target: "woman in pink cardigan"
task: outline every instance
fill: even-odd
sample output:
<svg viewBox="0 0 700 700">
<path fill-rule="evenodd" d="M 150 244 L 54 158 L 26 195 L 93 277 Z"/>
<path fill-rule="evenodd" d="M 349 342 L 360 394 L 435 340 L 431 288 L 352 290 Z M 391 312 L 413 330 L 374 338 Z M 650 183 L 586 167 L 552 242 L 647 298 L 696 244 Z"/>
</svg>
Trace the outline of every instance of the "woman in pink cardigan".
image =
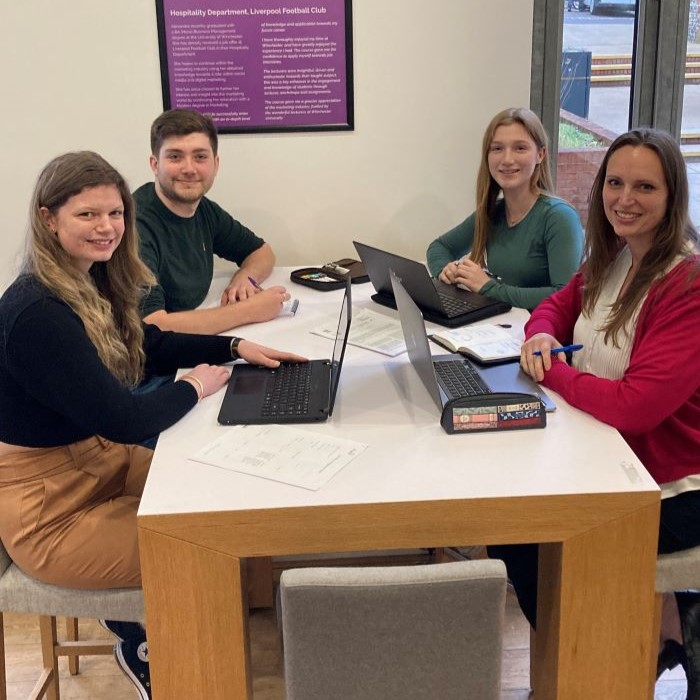
<svg viewBox="0 0 700 700">
<path fill-rule="evenodd" d="M 593 184 L 587 229 L 585 264 L 568 285 L 540 304 L 525 327 L 526 339 L 521 352 L 521 367 L 538 382 L 560 394 L 568 403 L 617 428 L 663 491 L 658 551 L 664 553 L 700 545 L 700 277 L 698 232 L 688 217 L 688 187 L 686 167 L 677 144 L 667 133 L 643 128 L 619 136 L 610 147 Z M 688 700 L 700 700 L 700 593 L 678 593 L 665 599 L 658 675 L 681 662 L 688 678 Z M 490 548 L 490 554 L 506 559 L 521 605 L 533 626 L 536 603 L 536 544 L 519 547 Z M 550 349 L 573 343 L 584 345 L 571 359 L 571 366 L 563 353 L 552 354 Z"/>
</svg>

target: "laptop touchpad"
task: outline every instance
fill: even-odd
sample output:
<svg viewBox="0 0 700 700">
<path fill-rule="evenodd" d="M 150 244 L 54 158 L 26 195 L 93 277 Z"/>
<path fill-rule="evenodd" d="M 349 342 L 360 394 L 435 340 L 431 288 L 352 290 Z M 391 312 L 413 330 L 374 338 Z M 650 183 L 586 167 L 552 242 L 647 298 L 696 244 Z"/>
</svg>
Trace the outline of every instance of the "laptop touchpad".
<svg viewBox="0 0 700 700">
<path fill-rule="evenodd" d="M 243 395 L 257 394 L 261 392 L 267 381 L 267 377 L 262 375 L 249 375 L 244 374 L 236 378 L 234 386 L 235 393 Z"/>
</svg>

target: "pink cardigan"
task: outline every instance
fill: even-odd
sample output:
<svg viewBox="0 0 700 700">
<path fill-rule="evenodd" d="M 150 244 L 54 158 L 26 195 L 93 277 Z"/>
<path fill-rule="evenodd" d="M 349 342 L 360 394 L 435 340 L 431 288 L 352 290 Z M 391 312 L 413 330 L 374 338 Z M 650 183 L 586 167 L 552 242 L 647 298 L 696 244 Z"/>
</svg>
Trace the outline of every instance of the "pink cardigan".
<svg viewBox="0 0 700 700">
<path fill-rule="evenodd" d="M 700 263 L 700 255 L 690 260 L 681 262 L 651 288 L 638 317 L 628 369 L 620 380 L 603 379 L 575 369 L 555 359 L 542 384 L 560 394 L 568 403 L 617 428 L 657 483 L 662 484 L 693 474 L 700 474 L 700 268 L 690 269 Z M 578 272 L 568 285 L 541 303 L 535 310 L 525 327 L 526 338 L 541 332 L 549 333 L 563 344 L 571 343 L 574 326 L 580 314 L 582 275 Z"/>
</svg>

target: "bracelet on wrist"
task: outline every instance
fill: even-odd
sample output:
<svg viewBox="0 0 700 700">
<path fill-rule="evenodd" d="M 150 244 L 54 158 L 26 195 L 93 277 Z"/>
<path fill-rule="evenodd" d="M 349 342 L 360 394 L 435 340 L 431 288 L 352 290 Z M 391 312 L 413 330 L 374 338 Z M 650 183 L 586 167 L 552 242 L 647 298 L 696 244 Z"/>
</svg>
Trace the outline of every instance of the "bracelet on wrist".
<svg viewBox="0 0 700 700">
<path fill-rule="evenodd" d="M 192 385 L 196 392 L 198 397 L 198 402 L 204 398 L 204 386 L 202 382 L 194 375 L 189 374 L 184 376 L 180 378 L 186 381 Z"/>
<path fill-rule="evenodd" d="M 240 358 L 240 355 L 238 351 L 238 347 L 242 339 L 242 338 L 233 336 L 230 343 L 230 347 L 231 359 L 236 360 Z"/>
</svg>

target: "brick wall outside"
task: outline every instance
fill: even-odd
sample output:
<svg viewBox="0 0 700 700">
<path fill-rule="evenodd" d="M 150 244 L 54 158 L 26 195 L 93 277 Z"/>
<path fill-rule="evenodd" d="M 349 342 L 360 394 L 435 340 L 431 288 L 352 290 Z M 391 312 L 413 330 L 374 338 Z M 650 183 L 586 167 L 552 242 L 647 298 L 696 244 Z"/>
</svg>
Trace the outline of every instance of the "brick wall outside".
<svg viewBox="0 0 700 700">
<path fill-rule="evenodd" d="M 588 217 L 588 199 L 593 181 L 608 148 L 587 148 L 585 149 L 563 149 L 558 152 L 557 173 L 557 195 L 569 202 L 579 213 L 584 228 Z"/>
</svg>

